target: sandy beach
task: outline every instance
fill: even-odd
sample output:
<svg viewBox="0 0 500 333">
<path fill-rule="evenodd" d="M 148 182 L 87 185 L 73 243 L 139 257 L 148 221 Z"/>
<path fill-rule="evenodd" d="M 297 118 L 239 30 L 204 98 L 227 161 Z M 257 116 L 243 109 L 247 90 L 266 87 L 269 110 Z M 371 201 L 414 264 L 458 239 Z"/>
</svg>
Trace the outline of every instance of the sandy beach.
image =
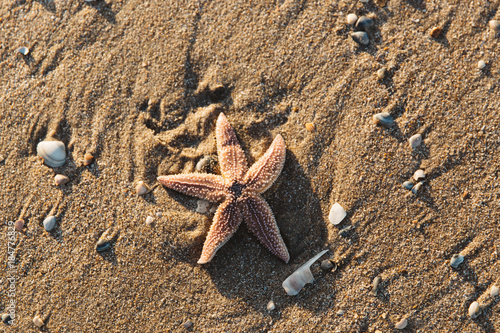
<svg viewBox="0 0 500 333">
<path fill-rule="evenodd" d="M 0 6 L 0 229 L 2 263 L 0 313 L 11 314 L 12 323 L 0 323 L 1 332 L 496 332 L 500 331 L 500 297 L 491 291 L 500 285 L 500 34 L 489 21 L 500 20 L 499 1 L 326 1 L 284 0 L 267 1 L 63 0 L 4 0 Z M 217 204 L 200 214 L 198 199 L 167 189 L 158 183 L 157 176 L 195 172 L 200 159 L 209 161 L 205 171 L 219 174 L 215 130 L 218 115 L 223 112 L 234 129 L 250 166 L 260 158 L 279 133 L 286 141 L 286 159 L 281 174 L 263 196 L 271 208 L 291 257 L 287 264 L 263 247 L 244 223 L 208 264 L 197 265 Z M 329 251 L 310 267 L 315 279 L 295 296 L 286 295 L 281 282 L 321 250 Z M 53 140 L 63 142 L 66 156 L 61 167 L 49 167 L 37 153 L 38 143 Z M 337 202 L 348 214 L 339 225 L 329 223 L 329 210 Z M 366 20 L 356 26 L 347 22 L 348 13 Z M 321 270 L 320 263 L 329 258 L 337 269 Z M 68 176 L 68 183 L 55 185 L 55 175 Z M 422 143 L 412 148 L 408 140 L 418 134 Z M 148 192 L 137 196 L 136 186 L 142 181 Z M 52 230 L 46 231 L 47 216 L 56 218 Z M 475 301 L 479 307 L 473 319 L 468 312 Z M 417 169 L 426 173 L 422 179 L 411 180 Z M 463 262 L 451 268 L 453 255 Z M 372 283 L 378 276 L 380 282 L 374 294 Z M 386 114 L 376 125 L 373 115 Z M 368 45 L 358 43 L 368 37 Z"/>
</svg>

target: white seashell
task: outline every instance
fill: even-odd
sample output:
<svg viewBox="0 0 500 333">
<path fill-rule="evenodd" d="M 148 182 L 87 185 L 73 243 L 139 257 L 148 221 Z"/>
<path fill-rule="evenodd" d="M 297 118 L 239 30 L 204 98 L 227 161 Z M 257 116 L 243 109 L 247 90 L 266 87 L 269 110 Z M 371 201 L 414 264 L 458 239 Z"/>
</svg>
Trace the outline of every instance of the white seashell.
<svg viewBox="0 0 500 333">
<path fill-rule="evenodd" d="M 29 51 L 30 51 L 28 47 L 22 46 L 23 47 L 19 47 L 16 51 L 24 55 L 28 55 Z"/>
<path fill-rule="evenodd" d="M 415 195 L 417 195 L 423 185 L 423 182 L 418 182 L 411 190 L 411 192 Z"/>
<path fill-rule="evenodd" d="M 331 208 L 329 214 L 329 220 L 332 224 L 336 225 L 340 223 L 346 216 L 347 215 L 345 211 L 341 205 L 337 203 L 335 203 Z"/>
<path fill-rule="evenodd" d="M 267 307 L 266 307 L 268 311 L 272 311 L 276 308 L 275 304 L 273 300 L 272 300 L 268 302 Z"/>
<path fill-rule="evenodd" d="M 283 287 L 288 295 L 292 296 L 297 295 L 302 288 L 308 283 L 311 283 L 315 280 L 310 270 L 310 266 L 323 255 L 329 250 L 324 250 L 319 253 L 311 259 L 301 266 L 288 277 L 282 284 Z"/>
<path fill-rule="evenodd" d="M 405 318 L 404 318 L 399 321 L 399 322 L 395 324 L 395 328 L 401 330 L 405 328 L 408 324 L 408 320 Z"/>
<path fill-rule="evenodd" d="M 353 13 L 349 14 L 348 14 L 346 19 L 347 23 L 347 24 L 352 25 L 356 23 L 358 19 L 357 15 Z"/>
<path fill-rule="evenodd" d="M 147 216 L 146 220 L 146 224 L 149 226 L 151 226 L 154 222 L 154 218 L 150 216 Z"/>
<path fill-rule="evenodd" d="M 481 70 L 485 68 L 486 66 L 486 64 L 484 60 L 480 60 L 479 62 L 478 60 L 477 68 Z"/>
<path fill-rule="evenodd" d="M 136 194 L 139 195 L 143 195 L 147 193 L 148 193 L 149 189 L 143 181 L 139 181 L 137 184 L 136 189 Z"/>
<path fill-rule="evenodd" d="M 33 322 L 35 326 L 40 327 L 44 325 L 44 323 L 42 319 L 38 316 L 36 316 L 33 318 Z"/>
<path fill-rule="evenodd" d="M 481 308 L 478 302 L 476 301 L 470 305 L 468 312 L 470 317 L 472 318 L 476 318 L 480 315 L 481 311 Z"/>
<path fill-rule="evenodd" d="M 60 167 L 65 163 L 66 159 L 66 155 L 65 146 L 63 142 L 57 141 L 41 141 L 37 146 L 37 154 L 44 159 L 45 164 L 51 167 Z"/>
<path fill-rule="evenodd" d="M 59 174 L 57 174 L 54 178 L 54 182 L 56 186 L 61 185 L 63 185 L 69 182 L 69 178 L 67 176 Z"/>
<path fill-rule="evenodd" d="M 420 169 L 416 171 L 415 172 L 413 176 L 413 178 L 415 181 L 419 181 L 425 179 L 425 175 L 426 176 L 424 171 Z"/>
<path fill-rule="evenodd" d="M 52 215 L 51 215 L 44 219 L 43 224 L 46 231 L 50 231 L 55 227 L 56 223 L 56 217 Z"/>
<path fill-rule="evenodd" d="M 458 254 L 454 254 L 451 259 L 450 262 L 450 266 L 456 269 L 464 261 L 464 257 L 462 255 Z"/>
<path fill-rule="evenodd" d="M 422 141 L 422 137 L 421 134 L 416 134 L 409 138 L 409 144 L 412 149 L 414 149 L 421 145 Z"/>
</svg>

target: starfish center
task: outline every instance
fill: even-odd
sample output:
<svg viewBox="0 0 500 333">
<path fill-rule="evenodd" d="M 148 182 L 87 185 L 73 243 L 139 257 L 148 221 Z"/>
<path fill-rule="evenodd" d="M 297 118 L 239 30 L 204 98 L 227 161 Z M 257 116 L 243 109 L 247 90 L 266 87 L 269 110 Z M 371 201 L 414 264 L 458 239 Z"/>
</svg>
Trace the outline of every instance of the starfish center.
<svg viewBox="0 0 500 333">
<path fill-rule="evenodd" d="M 230 193 L 234 195 L 235 198 L 239 198 L 241 196 L 243 189 L 247 186 L 244 184 L 242 184 L 235 180 L 229 189 Z"/>
</svg>

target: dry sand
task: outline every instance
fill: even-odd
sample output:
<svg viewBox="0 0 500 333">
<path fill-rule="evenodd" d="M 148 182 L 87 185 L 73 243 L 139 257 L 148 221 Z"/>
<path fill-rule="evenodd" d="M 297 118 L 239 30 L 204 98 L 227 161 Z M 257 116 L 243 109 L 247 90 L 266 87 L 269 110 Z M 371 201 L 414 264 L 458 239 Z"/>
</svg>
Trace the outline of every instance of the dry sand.
<svg viewBox="0 0 500 333">
<path fill-rule="evenodd" d="M 468 306 L 499 280 L 500 162 L 500 38 L 487 26 L 490 19 L 499 17 L 499 1 L 390 1 L 384 9 L 371 1 L 251 1 L 109 0 L 87 3 L 82 0 L 3 0 L 0 9 L 0 194 L 2 278 L 1 313 L 15 299 L 15 327 L 0 324 L 3 332 L 37 332 L 32 320 L 37 314 L 45 321 L 44 332 L 182 332 L 187 319 L 194 323 L 189 330 L 199 332 L 391 332 L 402 317 L 408 317 L 407 332 L 494 332 L 500 330 L 499 305 L 496 299 L 475 321 L 468 317 Z M 216 153 L 214 130 L 217 113 L 224 112 L 235 129 L 251 163 L 262 155 L 278 132 L 286 139 L 287 161 L 277 183 L 263 195 L 272 208 L 292 258 L 288 265 L 272 255 L 242 226 L 208 266 L 196 265 L 212 216 L 195 213 L 197 200 L 154 185 L 158 175 L 191 172 L 201 157 Z M 340 266 L 332 273 L 321 272 L 318 262 L 311 268 L 317 280 L 294 297 L 287 296 L 280 283 L 301 264 L 325 248 Z M 49 136 L 65 142 L 69 158 L 62 168 L 50 169 L 36 155 L 36 144 Z M 369 47 L 360 47 L 350 38 L 345 16 L 350 12 L 373 15 L 375 22 Z M 27 224 L 14 241 L 15 297 L 8 297 L 8 222 L 23 218 Z M 400 186 L 420 167 L 428 174 L 421 192 L 415 197 Z M 338 227 L 328 223 L 329 207 L 338 201 L 349 214 Z M 388 129 L 373 125 L 372 114 L 387 111 L 395 117 L 395 126 Z M 98 238 L 107 230 L 115 235 L 111 249 L 100 254 L 94 249 Z M 41 222 L 51 212 L 58 218 L 55 230 L 46 233 Z M 425 143 L 413 152 L 408 146 L 408 137 L 421 132 Z M 448 265 L 453 253 L 465 252 L 465 261 L 456 271 Z M 140 179 L 154 189 L 141 198 L 133 190 Z M 71 182 L 58 188 L 53 183 L 54 174 L 66 174 Z M 377 297 L 371 295 L 371 282 L 377 275 L 383 279 Z M 428 35 L 433 27 L 443 27 L 443 35 L 435 39 Z M 95 163 L 83 166 L 84 153 L 94 154 Z M 339 229 L 351 225 L 355 227 L 347 237 L 339 236 Z M 374 73 L 384 66 L 389 72 L 380 82 Z M 151 228 L 144 220 L 162 211 Z M 26 57 L 15 50 L 24 45 L 31 50 Z M 270 299 L 276 303 L 275 311 L 265 310 Z M 476 69 L 481 58 L 487 63 L 483 71 Z M 311 133 L 304 124 L 315 124 Z"/>
</svg>

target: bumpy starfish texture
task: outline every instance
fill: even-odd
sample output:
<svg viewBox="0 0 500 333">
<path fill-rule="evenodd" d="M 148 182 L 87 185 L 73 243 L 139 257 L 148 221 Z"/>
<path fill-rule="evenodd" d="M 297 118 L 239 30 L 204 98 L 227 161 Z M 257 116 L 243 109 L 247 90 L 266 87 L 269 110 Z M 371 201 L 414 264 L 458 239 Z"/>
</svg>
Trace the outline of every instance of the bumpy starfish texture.
<svg viewBox="0 0 500 333">
<path fill-rule="evenodd" d="M 158 177 L 159 182 L 169 188 L 193 196 L 213 202 L 221 202 L 215 214 L 213 222 L 209 231 L 198 264 L 204 264 L 210 262 L 216 253 L 230 238 L 235 232 L 243 220 L 247 223 L 248 228 L 270 252 L 285 261 L 289 262 L 289 254 L 281 236 L 275 219 L 270 207 L 260 194 L 267 190 L 274 182 L 279 175 L 285 162 L 286 148 L 282 135 L 277 135 L 264 155 L 254 164 L 249 168 L 243 151 L 240 146 L 235 133 L 224 114 L 220 113 L 216 126 L 216 136 L 218 156 L 222 175 L 196 173 L 164 176 Z"/>
</svg>

